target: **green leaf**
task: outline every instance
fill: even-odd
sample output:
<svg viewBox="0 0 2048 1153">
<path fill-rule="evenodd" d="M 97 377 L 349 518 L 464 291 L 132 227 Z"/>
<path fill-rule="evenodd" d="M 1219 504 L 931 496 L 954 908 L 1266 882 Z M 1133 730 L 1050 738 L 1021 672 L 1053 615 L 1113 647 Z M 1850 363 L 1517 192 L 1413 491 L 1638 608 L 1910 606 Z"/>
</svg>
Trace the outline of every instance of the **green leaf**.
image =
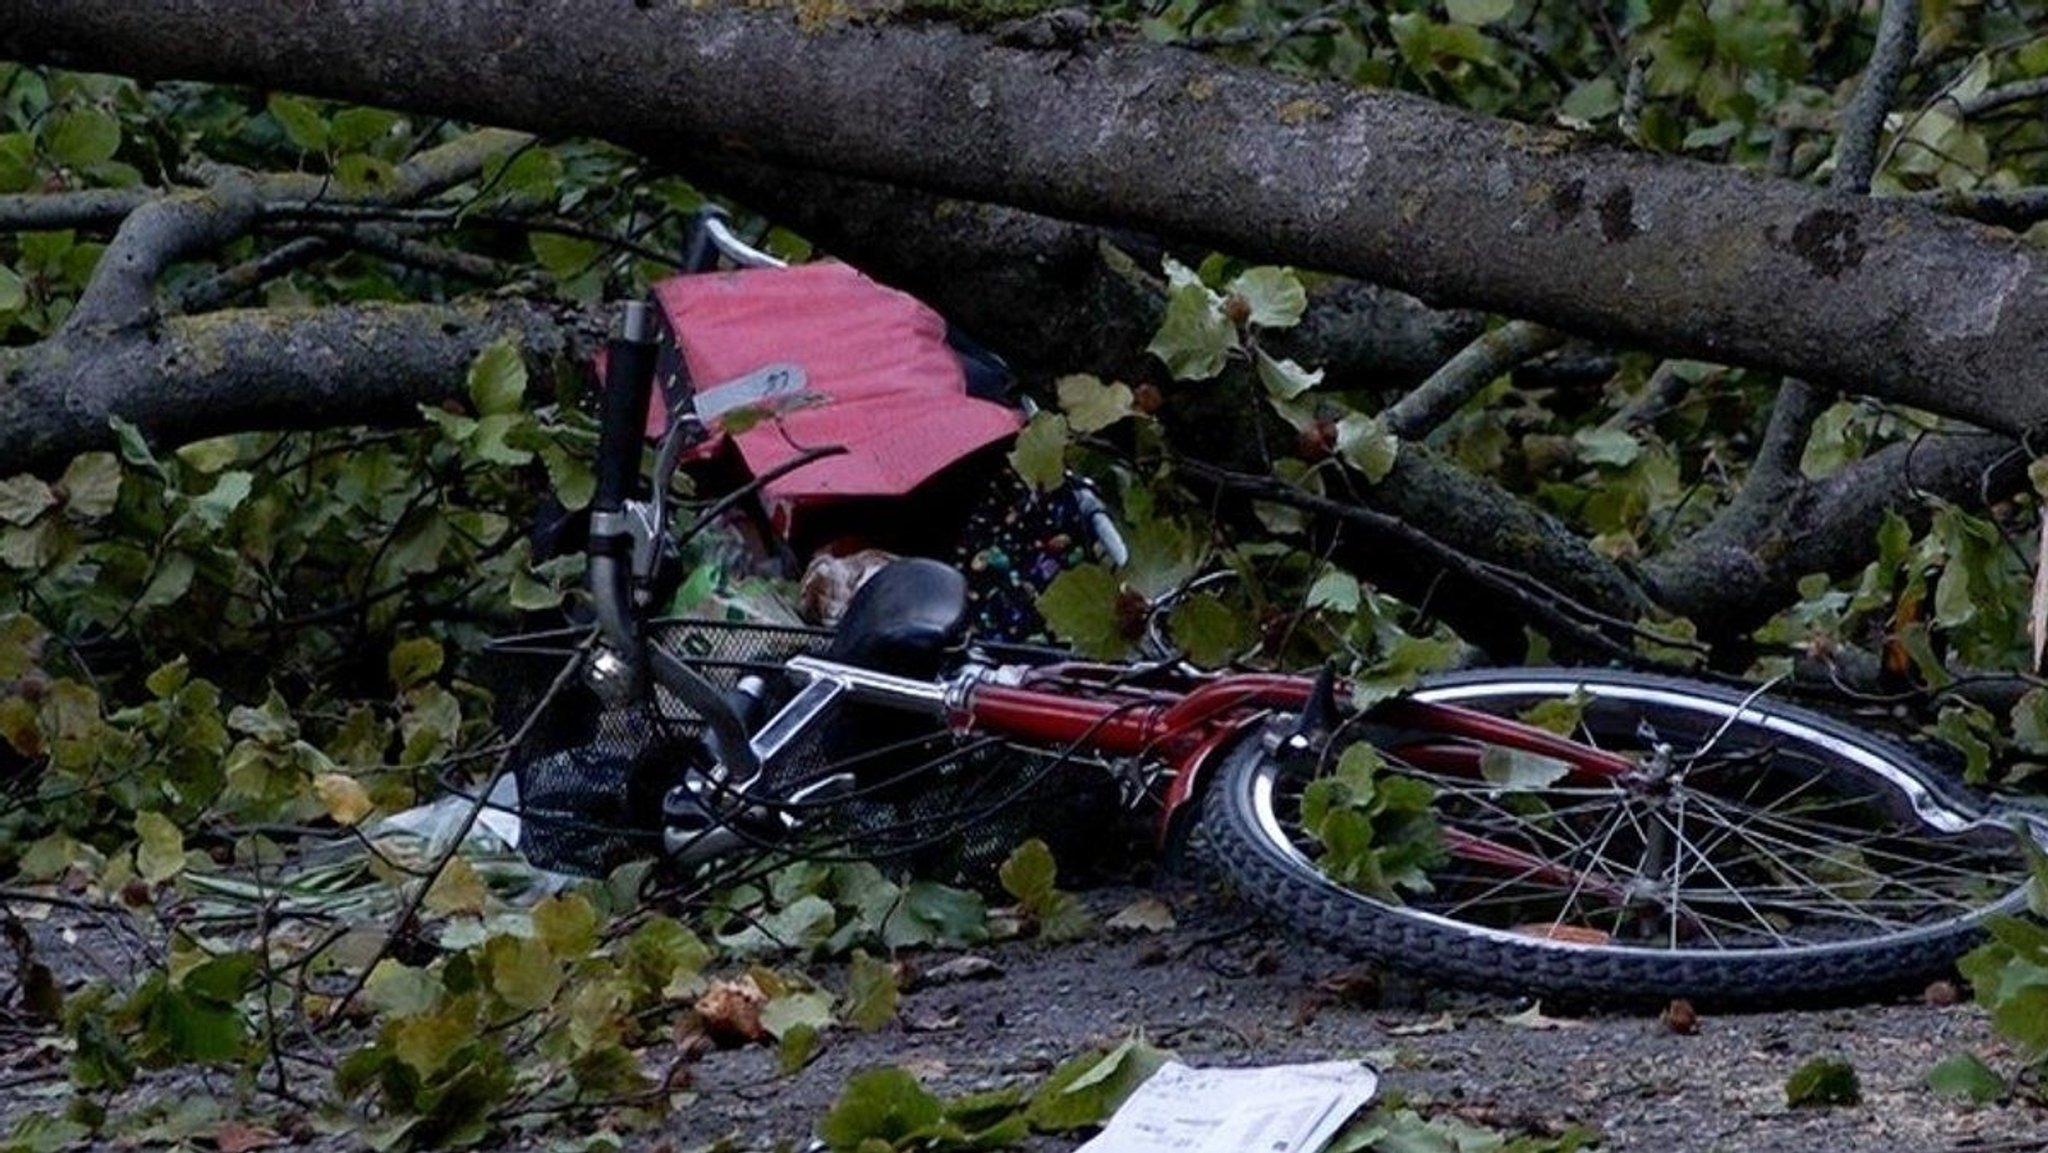
<svg viewBox="0 0 2048 1153">
<path fill-rule="evenodd" d="M 393 685 L 401 691 L 412 688 L 432 678 L 442 669 L 444 662 L 443 650 L 439 641 L 429 637 L 416 637 L 400 641 L 392 648 L 387 659 L 387 671 Z"/>
<path fill-rule="evenodd" d="M 1048 491 L 1057 488 L 1065 482 L 1065 451 L 1069 436 L 1067 420 L 1058 413 L 1040 412 L 1034 416 L 1017 437 L 1007 459 L 1017 474 L 1038 491 Z"/>
<path fill-rule="evenodd" d="M 872 1032 L 886 1026 L 895 1016 L 901 999 L 895 966 L 857 949 L 850 966 L 844 1015 L 847 1023 L 860 1030 Z"/>
<path fill-rule="evenodd" d="M 1630 434 L 1621 429 L 1596 428 L 1581 429 L 1572 436 L 1573 442 L 1578 446 L 1580 459 L 1588 463 L 1624 468 L 1635 461 L 1642 452 L 1642 445 Z"/>
<path fill-rule="evenodd" d="M 1029 906 L 1042 901 L 1053 892 L 1056 878 L 1056 865 L 1048 846 L 1040 839 L 1032 838 L 1017 846 L 999 867 L 998 876 L 1004 890 L 1021 903 Z"/>
<path fill-rule="evenodd" d="M 818 1135 L 834 1153 L 865 1153 L 866 1142 L 880 1142 L 884 1149 L 893 1149 L 900 1141 L 941 1120 L 944 1111 L 941 1101 L 927 1090 L 907 1071 L 896 1068 L 881 1068 L 859 1073 L 850 1078 L 829 1112 L 818 1126 Z"/>
<path fill-rule="evenodd" d="M 575 237 L 535 231 L 529 234 L 529 245 L 536 259 L 547 272 L 559 282 L 571 281 L 592 268 L 602 255 L 604 249 L 596 242 Z"/>
<path fill-rule="evenodd" d="M 581 454 L 571 452 L 557 445 L 551 444 L 544 447 L 540 453 L 555 494 L 566 509 L 573 511 L 586 508 L 594 495 L 595 473 L 587 458 Z"/>
<path fill-rule="evenodd" d="M 1860 1078 L 1852 1064 L 1840 1058 L 1817 1057 L 1800 1066 L 1785 1082 L 1786 1104 L 1793 1107 L 1818 1107 L 1859 1104 L 1861 1100 Z"/>
<path fill-rule="evenodd" d="M 1249 307 L 1248 324 L 1262 328 L 1285 329 L 1298 324 L 1306 310 L 1306 292 L 1298 277 L 1290 268 L 1261 266 L 1249 269 L 1232 280 L 1225 288 L 1225 295 L 1244 301 Z"/>
<path fill-rule="evenodd" d="M 1490 782 L 1508 791 L 1525 791 L 1545 788 L 1563 779 L 1572 770 L 1570 763 L 1559 759 L 1497 745 L 1487 745 L 1481 755 L 1480 768 L 1483 776 Z"/>
<path fill-rule="evenodd" d="M 1159 330 L 1147 347 L 1147 352 L 1161 360 L 1176 380 L 1204 380 L 1213 378 L 1223 371 L 1230 351 L 1239 347 L 1236 329 L 1225 314 L 1216 295 L 1196 282 L 1173 289 Z"/>
<path fill-rule="evenodd" d="M 1153 1047 L 1134 1036 L 1105 1053 L 1089 1054 L 1069 1060 L 1055 1070 L 1032 1097 L 1025 1113 L 1033 1128 L 1042 1132 L 1059 1133 L 1102 1124 L 1131 1093 L 1171 1058 L 1171 1054 Z"/>
<path fill-rule="evenodd" d="M 1560 113 L 1564 117 L 1585 125 L 1594 125 L 1616 115 L 1621 108 L 1621 93 L 1614 79 L 1605 75 L 1576 85 L 1560 105 Z"/>
<path fill-rule="evenodd" d="M 403 134 L 394 132 L 404 122 L 401 115 L 384 109 L 356 106 L 341 109 L 334 114 L 331 125 L 332 142 L 337 151 L 377 151 L 376 146 Z"/>
<path fill-rule="evenodd" d="M 778 1071 L 785 1076 L 790 1076 L 802 1070 L 820 1051 L 822 1033 L 820 1029 L 807 1023 L 799 1023 L 790 1027 L 778 1036 L 777 1057 Z"/>
<path fill-rule="evenodd" d="M 118 150 L 121 140 L 121 126 L 112 114 L 97 108 L 85 108 L 69 111 L 56 117 L 46 133 L 45 142 L 48 153 L 61 164 L 74 169 L 86 169 L 110 160 Z"/>
<path fill-rule="evenodd" d="M 74 458 L 59 481 L 65 493 L 66 512 L 81 519 L 96 519 L 110 514 L 117 504 L 122 478 L 119 461 L 109 452 L 89 452 Z"/>
<path fill-rule="evenodd" d="M 1987 1104 L 2003 1098 L 2008 1090 L 2005 1080 L 1973 1054 L 1965 1052 L 1952 1055 L 1939 1062 L 1928 1071 L 1925 1081 L 1933 1091 L 1944 1096 L 1963 1098 L 1977 1104 Z"/>
<path fill-rule="evenodd" d="M 596 948 L 599 941 L 600 918 L 597 910 L 587 898 L 577 893 L 551 895 L 535 905 L 531 914 L 537 938 L 558 958 L 571 959 L 584 956 Z"/>
<path fill-rule="evenodd" d="M 1120 583 L 1106 568 L 1091 562 L 1060 573 L 1037 598 L 1037 607 L 1052 632 L 1082 655 L 1110 660 L 1122 656 L 1128 649 L 1119 616 L 1119 604 L 1122 594 Z"/>
<path fill-rule="evenodd" d="M 327 121 L 311 101 L 280 93 L 273 93 L 267 98 L 266 107 L 271 116 L 277 120 L 287 139 L 293 146 L 304 152 L 326 153 L 329 141 L 329 133 Z"/>
<path fill-rule="evenodd" d="M 27 282 L 18 272 L 6 265 L 0 263 L 0 315 L 18 312 L 26 306 L 28 301 Z"/>
<path fill-rule="evenodd" d="M 1126 534 L 1129 558 L 1121 573 L 1124 585 L 1149 600 L 1156 600 L 1178 591 L 1201 571 L 1201 542 L 1182 524 L 1162 516 L 1139 520 Z"/>
<path fill-rule="evenodd" d="M 160 477 L 164 475 L 162 466 L 153 455 L 146 438 L 139 427 L 119 416 L 109 416 L 109 424 L 116 434 L 119 453 L 123 460 L 133 466 L 144 469 Z"/>
<path fill-rule="evenodd" d="M 904 889 L 902 901 L 889 916 L 883 927 L 883 943 L 891 949 L 923 945 L 964 945 L 985 941 L 989 934 L 986 904 L 979 894 L 929 881 L 914 881 Z"/>
<path fill-rule="evenodd" d="M 820 1033 L 834 1025 L 831 995 L 816 991 L 795 991 L 771 998 L 760 1007 L 760 1019 L 763 1029 L 779 1040 L 785 1037 L 794 1029 L 805 1028 Z"/>
<path fill-rule="evenodd" d="M 1445 10 L 1448 17 L 1456 23 L 1470 25 L 1482 25 L 1496 22 L 1508 16 L 1514 10 L 1514 0 L 1445 0 Z"/>
<path fill-rule="evenodd" d="M 1168 618 L 1168 635 L 1173 642 L 1194 664 L 1207 667 L 1221 666 L 1237 656 L 1250 646 L 1253 634 L 1249 623 L 1237 612 L 1215 596 L 1197 595 L 1185 598 L 1173 606 Z"/>
<path fill-rule="evenodd" d="M 243 471 L 222 472 L 208 493 L 192 499 L 190 507 L 199 521 L 207 527 L 216 530 L 223 528 L 228 519 L 248 498 L 252 490 L 253 478 L 251 473 Z"/>
<path fill-rule="evenodd" d="M 390 958 L 384 958 L 372 969 L 364 985 L 364 1001 L 378 1013 L 388 1017 L 409 1017 L 431 1011 L 442 995 L 443 987 L 440 978 L 430 971 L 409 966 Z"/>
<path fill-rule="evenodd" d="M 1085 434 L 1096 432 L 1113 425 L 1132 414 L 1133 391 L 1122 383 L 1105 384 L 1093 375 L 1078 374 L 1061 377 L 1055 383 L 1060 406 L 1074 432 Z"/>
<path fill-rule="evenodd" d="M 159 812 L 145 811 L 135 815 L 134 826 L 138 839 L 135 853 L 137 872 L 146 882 L 159 883 L 174 877 L 184 869 L 185 861 L 182 833 L 176 824 Z"/>
<path fill-rule="evenodd" d="M 1254 349 L 1253 356 L 1256 372 L 1268 394 L 1282 401 L 1293 400 L 1321 384 L 1325 375 L 1323 369 L 1307 370 L 1291 359 L 1276 359 L 1261 349 Z"/>
<path fill-rule="evenodd" d="M 1385 479 L 1391 472 L 1397 459 L 1400 447 L 1399 439 L 1387 429 L 1379 418 L 1353 412 L 1338 421 L 1336 449 L 1340 456 L 1370 482 L 1375 484 Z"/>
<path fill-rule="evenodd" d="M 27 526 L 59 502 L 48 485 L 31 475 L 22 474 L 0 481 L 0 521 L 15 525 Z"/>
<path fill-rule="evenodd" d="M 517 349 L 509 340 L 500 340 L 485 347 L 473 360 L 467 373 L 467 391 L 477 413 L 485 416 L 522 412 L 524 394 L 528 384 L 528 371 Z"/>
<path fill-rule="evenodd" d="M 1325 609 L 1341 613 L 1356 613 L 1362 603 L 1363 591 L 1360 582 L 1350 574 L 1339 570 L 1331 569 L 1320 574 L 1310 587 L 1304 599 L 1304 606 L 1311 609 Z"/>
</svg>

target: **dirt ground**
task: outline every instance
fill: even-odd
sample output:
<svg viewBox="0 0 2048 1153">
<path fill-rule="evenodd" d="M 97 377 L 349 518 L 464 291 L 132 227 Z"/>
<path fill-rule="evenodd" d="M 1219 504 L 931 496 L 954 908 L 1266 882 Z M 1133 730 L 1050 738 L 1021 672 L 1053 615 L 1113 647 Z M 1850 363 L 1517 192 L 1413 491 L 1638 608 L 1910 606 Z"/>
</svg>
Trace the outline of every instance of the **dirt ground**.
<svg viewBox="0 0 2048 1153">
<path fill-rule="evenodd" d="M 1447 1112 L 1512 1136 L 1591 1128 L 1609 1150 L 1958 1151 L 2048 1150 L 2048 1110 L 2014 1101 L 1976 1107 L 1944 1099 L 1925 1087 L 1925 1073 L 1941 1058 L 1967 1049 L 2008 1074 L 2016 1064 L 1974 1005 L 1933 1007 L 1919 1001 L 1821 1011 L 1702 1017 L 1691 1035 L 1678 1034 L 1649 1014 L 1530 1020 L 1523 1002 L 1429 990 L 1411 978 L 1384 978 L 1280 934 L 1201 886 L 1180 882 L 1161 888 L 1108 887 L 1082 895 L 1101 920 L 1143 897 L 1163 897 L 1176 922 L 1166 932 L 1104 933 L 1074 944 L 1009 943 L 976 950 L 995 970 L 976 980 L 912 982 L 895 1021 L 875 1033 L 832 1029 L 818 1058 L 796 1076 L 779 1076 L 773 1051 L 756 1048 L 711 1053 L 691 1069 L 696 1096 L 659 1132 L 636 1135 L 631 1146 L 661 1152 L 807 1150 L 815 1127 L 851 1075 L 880 1064 L 908 1067 L 942 1095 L 1037 1082 L 1060 1061 L 1137 1032 L 1195 1065 L 1249 1065 L 1355 1057 L 1381 1071 L 1381 1093 L 1399 1095 L 1428 1114 Z M 68 1095 L 47 1035 L 0 1028 L 0 1135 L 24 1115 L 61 1110 Z M 1850 1107 L 1789 1108 L 1784 1081 L 1802 1062 L 1823 1055 L 1846 1058 L 1860 1075 L 1863 1101 Z M 238 1097 L 231 1078 L 184 1071 L 144 1080 L 122 1106 L 201 1096 Z M 320 1151 L 361 1147 L 354 1138 L 302 1130 L 297 1141 Z M 518 1141 L 519 1148 L 568 1148 L 556 1132 Z M 55 919 L 39 927 L 49 957 L 62 956 Z M 1033 1153 L 1070 1150 L 1077 1141 L 1034 1138 Z M 910 959 L 926 972 L 957 954 L 932 954 Z M 840 977 L 825 966 L 809 970 L 830 986 Z M 101 948 L 97 968 L 119 960 Z M 89 933 L 70 947 L 94 947 Z M 190 1148 L 218 1148 L 204 1136 Z"/>
<path fill-rule="evenodd" d="M 1433 993 L 1407 980 L 1378 978 L 1337 957 L 1277 934 L 1218 898 L 1187 886 L 1168 894 L 1177 925 L 1163 934 L 1111 935 L 1060 947 L 1020 943 L 979 951 L 1002 971 L 991 979 L 916 987 L 905 995 L 896 1023 L 874 1034 L 836 1031 L 826 1052 L 794 1078 L 777 1077 L 772 1054 L 760 1050 L 714 1053 L 698 1070 L 699 1101 L 680 1115 L 669 1138 L 679 1148 L 725 1136 L 744 1149 L 801 1148 L 849 1075 L 878 1064 L 908 1065 L 933 1089 L 950 1094 L 1037 1080 L 1063 1058 L 1137 1030 L 1194 1065 L 1243 1065 L 1358 1057 L 1381 1070 L 1381 1093 L 1399 1093 L 1428 1112 L 1446 1111 L 1510 1134 L 1554 1134 L 1579 1125 L 1596 1130 L 1610 1150 L 1952 1151 L 2048 1150 L 2048 1109 L 2011 1102 L 1982 1106 L 1955 1103 L 1926 1088 L 1925 1072 L 1941 1058 L 1967 1049 L 2007 1073 L 2015 1063 L 1976 1007 L 1901 1003 L 1819 1011 L 1700 1017 L 1692 1035 L 1676 1034 L 1655 1016 L 1605 1015 L 1560 1020 L 1541 1028 L 1509 1020 L 1530 1006 L 1510 999 Z M 1844 1057 L 1860 1074 L 1862 1104 L 1829 1108 L 1788 1108 L 1784 1080 L 1816 1055 Z M 1106 918 L 1145 891 L 1114 888 L 1086 894 L 1090 906 Z M 1034 1150 L 1069 1150 L 1076 1142 L 1040 1139 Z"/>
</svg>

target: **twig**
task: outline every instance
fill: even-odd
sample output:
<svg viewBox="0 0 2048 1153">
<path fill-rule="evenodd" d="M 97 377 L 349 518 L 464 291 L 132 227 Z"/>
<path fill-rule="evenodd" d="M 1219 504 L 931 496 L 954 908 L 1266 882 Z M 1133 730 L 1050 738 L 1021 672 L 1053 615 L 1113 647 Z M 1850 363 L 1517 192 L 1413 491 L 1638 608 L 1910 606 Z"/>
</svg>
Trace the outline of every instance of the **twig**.
<svg viewBox="0 0 2048 1153">
<path fill-rule="evenodd" d="M 179 296 L 176 307 L 182 313 L 206 312 L 225 305 L 238 296 L 286 272 L 310 263 L 326 253 L 330 247 L 323 238 L 311 237 L 292 241 L 227 269 L 188 288 Z"/>
<path fill-rule="evenodd" d="M 2048 97 L 2048 77 L 2039 77 L 1989 88 L 1968 98 L 1948 97 L 1948 101 L 1962 118 L 1969 119 L 1984 116 L 2022 102 Z"/>
<path fill-rule="evenodd" d="M 1430 432 L 1503 372 L 1527 360 L 1560 346 L 1566 339 L 1565 334 L 1530 321 L 1514 320 L 1475 339 L 1384 413 L 1384 421 L 1390 432 L 1403 439 L 1417 439 Z"/>
<path fill-rule="evenodd" d="M 2022 231 L 2048 218 L 2048 187 L 2024 187 L 2012 189 L 1938 189 L 1918 193 L 1902 198 L 1943 212 L 2016 231 Z"/>
<path fill-rule="evenodd" d="M 1306 492 L 1273 477 L 1235 472 L 1184 457 L 1175 463 L 1180 472 L 1257 498 L 1350 522 L 1387 537 L 1519 606 L 1528 618 L 1608 659 L 1630 666 L 1652 665 L 1631 647 L 1610 637 L 1602 628 L 1616 629 L 1632 637 L 1652 637 L 1632 622 L 1619 620 L 1579 603 L 1523 573 L 1512 571 L 1456 550 L 1403 521 L 1379 511 Z M 1704 652 L 1704 647 L 1657 636 L 1657 641 Z"/>
</svg>

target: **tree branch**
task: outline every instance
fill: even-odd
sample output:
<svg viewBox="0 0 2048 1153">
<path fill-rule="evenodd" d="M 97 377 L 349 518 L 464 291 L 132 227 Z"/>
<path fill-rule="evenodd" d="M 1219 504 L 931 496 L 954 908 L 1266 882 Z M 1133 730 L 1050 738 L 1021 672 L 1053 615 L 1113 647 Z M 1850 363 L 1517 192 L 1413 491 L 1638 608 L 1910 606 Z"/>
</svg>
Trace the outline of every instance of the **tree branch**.
<svg viewBox="0 0 2048 1153">
<path fill-rule="evenodd" d="M 116 227 L 132 213 L 160 194 L 146 187 L 120 189 L 98 189 L 56 193 L 0 195 L 0 231 L 52 231 L 70 229 L 110 229 Z"/>
<path fill-rule="evenodd" d="M 1872 56 L 1864 77 L 1844 114 L 1837 150 L 1837 165 L 1830 184 L 1832 191 L 1855 195 L 1867 194 L 1877 166 L 1879 140 L 1917 46 L 1919 0 L 1883 0 Z"/>
<path fill-rule="evenodd" d="M 2018 232 L 2022 232 L 2048 218 L 2048 187 L 2026 187 L 2010 189 L 1938 189 L 1913 194 L 1901 198 L 1946 213 Z"/>
<path fill-rule="evenodd" d="M 223 174 L 207 189 L 176 192 L 141 206 L 123 222 L 55 339 L 62 342 L 89 332 L 132 328 L 146 323 L 154 317 L 155 284 L 165 268 L 180 258 L 212 249 L 247 231 L 256 220 L 258 203 L 253 185 L 244 174 Z"/>
<path fill-rule="evenodd" d="M 1512 321 L 1480 336 L 1418 386 L 1385 411 L 1384 420 L 1390 431 L 1405 440 L 1419 439 L 1454 414 L 1456 410 L 1504 372 L 1525 361 L 1562 345 L 1567 335 L 1526 321 Z"/>
<path fill-rule="evenodd" d="M 461 305 L 367 305 L 296 310 L 274 308 L 166 318 L 147 333 L 130 329 L 0 351 L 0 456 L 10 467 L 52 473 L 79 452 L 113 446 L 108 417 L 119 414 L 159 442 L 174 444 L 222 432 L 221 413 L 232 412 L 237 429 L 297 429 L 415 422 L 420 406 L 460 396 L 468 365 L 486 344 L 512 339 L 528 357 L 558 372 L 582 371 L 601 338 L 601 324 L 579 312 L 515 302 Z"/>
</svg>

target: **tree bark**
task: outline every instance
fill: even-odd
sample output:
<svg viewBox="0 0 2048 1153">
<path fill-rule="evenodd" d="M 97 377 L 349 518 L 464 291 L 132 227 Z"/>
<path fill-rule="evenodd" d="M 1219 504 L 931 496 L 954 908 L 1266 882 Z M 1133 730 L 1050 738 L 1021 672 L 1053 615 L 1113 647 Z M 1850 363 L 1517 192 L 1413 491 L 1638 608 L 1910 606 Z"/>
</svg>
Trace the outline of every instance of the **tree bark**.
<svg viewBox="0 0 2048 1153">
<path fill-rule="evenodd" d="M 532 130 L 598 135 L 653 153 L 733 152 L 1084 220 L 1186 237 L 1249 256 L 1341 271 L 1405 290 L 1431 303 L 1503 311 L 1577 333 L 1704 359 L 1769 369 L 1942 412 L 1994 430 L 2021 433 L 2047 416 L 2048 259 L 2012 237 L 1903 204 L 1849 198 L 1738 171 L 1585 145 L 1576 136 L 1468 116 L 1407 95 L 1293 81 L 1170 48 L 1112 41 L 1057 49 L 1016 48 L 944 24 L 819 24 L 786 11 L 613 0 L 450 0 L 432 5 L 316 0 L 285 22 L 262 1 L 0 0 L 0 56 L 83 68 L 251 84 L 431 111 Z"/>
<path fill-rule="evenodd" d="M 234 429 L 302 429 L 413 422 L 421 404 L 436 404 L 461 395 L 469 364 L 484 347 L 500 339 L 514 340 L 533 363 L 581 372 L 603 329 L 581 313 L 513 302 L 465 305 L 367 305 L 329 308 L 229 310 L 71 339 L 60 337 L 22 349 L 0 349 L 0 457 L 8 470 L 53 471 L 77 453 L 111 444 L 110 417 L 119 415 L 168 445 L 222 433 L 221 412 L 232 411 Z"/>
</svg>

